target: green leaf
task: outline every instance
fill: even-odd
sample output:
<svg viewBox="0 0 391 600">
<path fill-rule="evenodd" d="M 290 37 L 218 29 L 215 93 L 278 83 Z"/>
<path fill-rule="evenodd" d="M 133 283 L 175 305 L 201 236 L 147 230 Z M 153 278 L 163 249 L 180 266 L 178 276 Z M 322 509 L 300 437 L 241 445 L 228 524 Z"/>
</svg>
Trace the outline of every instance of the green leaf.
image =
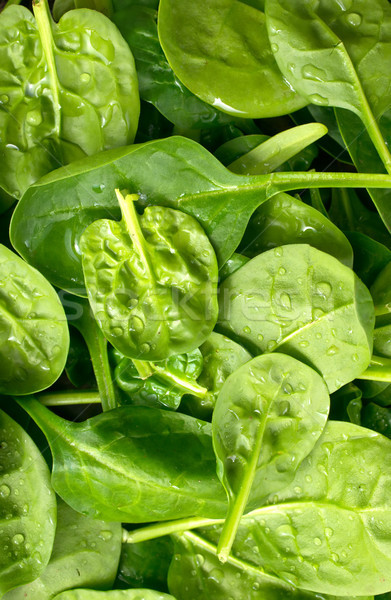
<svg viewBox="0 0 391 600">
<path fill-rule="evenodd" d="M 84 590 L 80 589 L 78 590 L 73 590 L 61 593 L 60 595 L 56 596 L 55 600 L 175 600 L 172 595 L 165 594 L 152 590 L 143 589 L 127 590 L 115 590 L 107 592 L 98 592 L 90 590 Z"/>
<path fill-rule="evenodd" d="M 354 257 L 354 262 L 353 269 L 366 286 L 371 286 L 379 273 L 391 260 L 391 251 L 387 247 L 361 232 L 347 232 L 347 237 L 353 249 Z"/>
<path fill-rule="evenodd" d="M 0 535 L 0 596 L 13 588 L 29 582 L 37 578 L 45 568 L 49 560 L 53 544 L 56 525 L 56 499 L 50 483 L 50 473 L 44 459 L 35 444 L 20 426 L 4 412 L 0 410 L 0 520 L 1 524 Z"/>
<path fill-rule="evenodd" d="M 126 588 L 149 588 L 156 589 L 163 592 L 167 592 L 167 576 L 169 567 L 173 554 L 173 543 L 169 537 L 163 537 L 158 539 L 141 542 L 135 544 L 127 543 L 123 543 L 117 579 L 117 587 Z"/>
<path fill-rule="evenodd" d="M 385 265 L 376 278 L 370 289 L 372 297 L 374 302 L 376 315 L 388 315 L 391 311 L 391 284 L 390 280 L 391 270 L 391 261 Z"/>
<path fill-rule="evenodd" d="M 1 339 L 0 352 L 0 393 L 20 395 L 29 394 L 47 388 L 55 382 L 63 371 L 67 357 L 69 342 L 69 334 L 65 314 L 55 290 L 41 274 L 4 246 L 0 246 L 0 285 L 1 289 L 0 306 Z"/>
<path fill-rule="evenodd" d="M 312 366 L 323 376 L 331 393 L 361 374 L 368 365 L 371 357 L 374 319 L 374 312 L 372 300 L 367 289 L 351 270 L 329 255 L 304 244 L 293 244 L 275 248 L 254 258 L 224 281 L 220 288 L 219 301 L 220 308 L 219 329 L 251 349 L 254 354 L 278 350 Z"/>
<path fill-rule="evenodd" d="M 141 206 L 153 204 L 179 209 L 195 217 L 204 229 L 213 245 L 220 265 L 224 264 L 239 245 L 251 214 L 268 198 L 279 192 L 302 188 L 346 186 L 391 187 L 391 177 L 369 175 L 321 173 L 282 173 L 248 177 L 232 174 L 206 150 L 193 141 L 178 136 L 166 139 L 114 150 L 85 159 L 47 176 L 27 191 L 15 210 L 11 225 L 11 239 L 14 246 L 25 259 L 36 267 L 54 284 L 79 295 L 85 295 L 79 243 L 81 235 L 86 227 L 95 220 L 103 218 L 120 218 L 120 213 L 114 189 L 118 188 L 139 194 Z"/>
<path fill-rule="evenodd" d="M 232 121 L 232 118 L 204 102 L 188 90 L 174 74 L 164 54 L 159 41 L 157 29 L 157 10 L 137 1 L 134 5 L 122 8 L 115 12 L 113 19 L 129 46 L 134 56 L 138 75 L 140 96 L 144 100 L 152 103 L 166 118 L 179 127 L 190 129 L 197 129 L 213 127 Z"/>
<path fill-rule="evenodd" d="M 226 509 L 224 492 L 215 474 L 215 461 L 212 445 L 210 424 L 176 413 L 143 407 L 122 407 L 107 412 L 81 423 L 68 422 L 55 415 L 34 399 L 24 399 L 22 405 L 45 433 L 53 454 L 53 464 L 52 483 L 57 493 L 73 508 L 91 517 L 114 521 L 138 523 L 174 519 L 190 516 L 223 516 Z"/>
<path fill-rule="evenodd" d="M 160 41 L 166 56 L 174 72 L 186 87 L 205 102 L 225 112 L 239 117 L 262 118 L 286 114 L 304 106 L 307 102 L 295 93 L 282 76 L 274 59 L 267 35 L 264 13 L 260 10 L 235 0 L 210 0 L 206 3 L 200 0 L 160 0 L 158 26 Z"/>
<path fill-rule="evenodd" d="M 349 242 L 341 231 L 326 217 L 317 210 L 295 198 L 287 194 L 277 194 L 268 200 L 257 209 L 251 218 L 240 246 L 241 252 L 247 256 L 253 257 L 265 251 L 282 245 L 304 243 L 330 254 L 347 266 L 352 268 L 353 260 L 353 253 Z"/>
<path fill-rule="evenodd" d="M 276 353 L 255 358 L 236 370 L 226 381 L 218 397 L 212 420 L 213 444 L 217 459 L 217 473 L 226 490 L 229 501 L 229 509 L 218 546 L 218 554 L 221 561 L 227 560 L 242 514 L 260 506 L 267 495 L 284 488 L 293 478 L 301 463 L 311 451 L 326 425 L 330 402 L 327 388 L 321 377 L 313 369 L 286 355 Z"/>
<path fill-rule="evenodd" d="M 29 584 L 17 588 L 5 596 L 3 600 L 50 600 L 64 590 L 77 586 L 82 586 L 103 589 L 110 588 L 116 575 L 121 548 L 121 526 L 117 523 L 109 523 L 95 519 L 90 519 L 74 511 L 59 499 L 58 508 L 58 524 L 52 554 L 48 565 L 38 578 Z"/>
<path fill-rule="evenodd" d="M 133 58 L 127 45 L 112 22 L 100 13 L 87 10 L 69 11 L 56 25 L 52 20 L 45 0 L 38 0 L 33 4 L 35 17 L 23 6 L 10 6 L 0 14 L 0 62 L 2 66 L 0 81 L 0 129 L 4 134 L 1 139 L 0 186 L 10 195 L 19 198 L 31 184 L 50 171 L 84 156 L 131 143 L 135 136 L 139 112 L 139 101 L 136 75 Z"/>
<path fill-rule="evenodd" d="M 369 5 L 363 0 L 352 0 L 347 11 L 345 5 L 338 2 L 298 0 L 293 4 L 287 0 L 267 0 L 265 9 L 268 33 L 275 58 L 283 74 L 291 84 L 307 101 L 320 106 L 333 106 L 348 109 L 360 117 L 387 170 L 391 173 L 391 156 L 376 120 L 391 105 L 391 95 L 388 79 L 389 66 L 391 59 L 390 41 L 391 9 L 388 0 L 375 0 Z"/>
<path fill-rule="evenodd" d="M 391 442 L 385 437 L 353 424 L 330 421 L 315 448 L 298 469 L 294 481 L 286 488 L 270 498 L 270 504 L 256 510 L 242 519 L 233 551 L 234 555 L 257 567 L 280 577 L 292 585 L 315 592 L 339 595 L 354 595 L 379 594 L 391 589 L 390 565 L 391 559 L 390 535 L 391 525 L 391 513 L 388 502 L 391 477 Z M 345 474 L 345 484 L 341 486 L 341 473 Z M 218 538 L 217 530 L 213 535 L 212 539 Z"/>
<path fill-rule="evenodd" d="M 95 318 L 109 342 L 124 355 L 142 361 L 162 361 L 172 355 L 190 352 L 204 342 L 213 329 L 217 320 L 217 291 L 218 269 L 215 253 L 204 231 L 195 219 L 183 212 L 160 206 L 147 207 L 142 216 L 138 215 L 134 207 L 135 196 L 128 195 L 124 198 L 117 189 L 117 194 L 123 218 L 120 223 L 107 220 L 96 221 L 87 228 L 81 238 L 82 261 L 88 295 Z"/>
</svg>

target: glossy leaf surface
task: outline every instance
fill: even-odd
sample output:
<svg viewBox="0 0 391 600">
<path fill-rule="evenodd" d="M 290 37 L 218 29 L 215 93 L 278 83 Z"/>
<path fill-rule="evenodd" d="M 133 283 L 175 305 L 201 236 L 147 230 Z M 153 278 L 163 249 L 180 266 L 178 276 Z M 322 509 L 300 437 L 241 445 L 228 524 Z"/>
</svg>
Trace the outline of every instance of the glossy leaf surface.
<svg viewBox="0 0 391 600">
<path fill-rule="evenodd" d="M 208 103 L 226 112 L 237 116 L 254 118 L 275 116 L 289 113 L 305 105 L 306 101 L 295 93 L 282 77 L 274 59 L 267 35 L 264 12 L 236 0 L 211 0 L 206 4 L 200 0 L 161 0 L 159 7 L 158 29 L 160 41 L 167 58 L 175 74 L 192 92 Z"/>
<path fill-rule="evenodd" d="M 138 360 L 161 361 L 173 354 L 189 353 L 203 343 L 213 329 L 217 319 L 217 290 L 218 268 L 215 253 L 205 233 L 194 218 L 181 211 L 159 206 L 147 207 L 140 217 L 134 207 L 134 197 L 128 195 L 124 198 L 118 191 L 123 218 L 120 223 L 107 220 L 96 221 L 87 228 L 81 238 L 81 245 L 83 268 L 89 300 L 96 319 L 108 341 L 124 355 Z"/>
<path fill-rule="evenodd" d="M 77 586 L 82 586 L 100 589 L 109 589 L 114 580 L 118 565 L 121 547 L 121 526 L 117 523 L 109 523 L 94 519 L 90 519 L 76 512 L 59 499 L 58 506 L 58 524 L 52 553 L 49 563 L 38 579 L 29 584 L 17 588 L 5 596 L 3 600 L 50 600 L 64 590 Z"/>
<path fill-rule="evenodd" d="M 74 590 L 68 591 L 56 596 L 56 600 L 175 600 L 173 596 L 155 591 L 146 589 L 122 590 L 114 590 L 106 592 L 101 592 L 90 590 Z"/>
<path fill-rule="evenodd" d="M 353 272 L 334 258 L 305 244 L 281 246 L 257 256 L 225 280 L 220 288 L 219 301 L 220 305 L 219 328 L 228 335 L 234 336 L 255 353 L 278 351 L 288 354 L 315 368 L 325 380 L 331 393 L 363 372 L 368 365 L 371 357 L 374 319 L 373 305 L 369 292 Z"/>
<path fill-rule="evenodd" d="M 258 509 L 242 519 L 233 551 L 236 556 L 266 570 L 301 588 L 321 593 L 340 595 L 361 595 L 382 593 L 390 589 L 390 530 L 391 526 L 389 501 L 391 442 L 385 437 L 353 424 L 330 421 L 315 448 L 300 467 L 293 482 L 286 488 L 270 498 L 270 504 Z M 348 474 L 346 478 L 347 485 L 341 485 L 341 468 Z"/>
<path fill-rule="evenodd" d="M 11 5 L 0 15 L 0 62 L 2 66 L 0 81 L 0 128 L 5 133 L 1 140 L 0 186 L 12 196 L 19 197 L 33 183 L 48 172 L 84 156 L 131 143 L 135 136 L 139 112 L 139 101 L 136 74 L 132 54 L 116 27 L 102 14 L 88 10 L 70 11 L 56 25 L 52 20 L 45 0 L 40 0 L 34 3 L 35 18 L 27 8 Z"/>
<path fill-rule="evenodd" d="M 65 314 L 55 290 L 41 274 L 4 246 L 0 246 L 0 321 L 1 325 L 0 342 L 0 393 L 22 395 L 42 390 L 48 387 L 58 379 L 65 365 L 69 343 L 69 334 Z"/>
<path fill-rule="evenodd" d="M 127 42 L 134 56 L 138 75 L 140 96 L 144 100 L 152 103 L 166 118 L 179 127 L 194 129 L 214 127 L 231 121 L 232 118 L 206 103 L 189 91 L 174 74 L 164 54 L 159 42 L 157 28 L 157 11 L 153 8 L 135 1 L 134 5 L 121 8 L 115 12 L 113 19 Z"/>
<path fill-rule="evenodd" d="M 92 418 L 82 423 L 68 422 L 55 415 L 35 400 L 29 399 L 23 402 L 24 407 L 42 429 L 47 437 L 52 450 L 54 463 L 52 477 L 52 483 L 58 494 L 76 510 L 94 518 L 103 518 L 110 521 L 139 522 L 174 519 L 189 516 L 220 516 L 225 513 L 226 507 L 224 492 L 215 474 L 215 461 L 212 445 L 210 424 L 176 413 L 143 407 L 122 407 Z"/>
<path fill-rule="evenodd" d="M 0 410 L 0 520 L 1 524 L 0 535 L 0 592 L 1 596 L 11 589 L 33 580 L 39 576 L 47 564 L 51 555 L 56 525 L 56 500 L 50 481 L 50 474 L 45 461 L 35 444 L 20 426 L 4 412 Z"/>
<path fill-rule="evenodd" d="M 255 358 L 236 370 L 226 381 L 218 397 L 212 420 L 213 443 L 217 459 L 217 473 L 226 490 L 229 501 L 229 509 L 219 544 L 220 557 L 226 560 L 242 515 L 260 506 L 266 496 L 285 487 L 292 480 L 297 469 L 306 456 L 310 453 L 326 424 L 329 410 L 329 395 L 325 384 L 317 372 L 287 355 L 275 353 Z"/>
<path fill-rule="evenodd" d="M 28 190 L 14 212 L 11 227 L 11 240 L 18 252 L 30 263 L 36 267 L 54 284 L 79 295 L 85 295 L 79 244 L 81 235 L 86 227 L 95 220 L 105 218 L 118 218 L 120 214 L 115 189 L 126 189 L 131 193 L 139 193 L 141 206 L 152 204 L 179 209 L 195 217 L 204 229 L 214 247 L 220 265 L 224 264 L 239 244 L 251 214 L 268 198 L 279 192 L 303 188 L 344 186 L 391 187 L 390 177 L 350 174 L 314 173 L 282 173 L 248 177 L 232 174 L 206 150 L 193 141 L 178 136 L 115 150 L 85 159 L 47 176 Z M 47 247 L 54 249 L 48 254 Z"/>
<path fill-rule="evenodd" d="M 129 543 L 123 543 L 117 578 L 115 587 L 128 588 L 150 588 L 165 592 L 167 591 L 167 576 L 174 549 L 172 541 L 167 535 L 161 538 L 133 544 Z"/>
<path fill-rule="evenodd" d="M 326 217 L 317 210 L 288 194 L 277 194 L 270 199 L 257 209 L 251 218 L 240 247 L 242 253 L 251 257 L 281 245 L 303 243 L 328 253 L 335 257 L 347 266 L 352 267 L 353 259 L 352 249 L 344 234 Z"/>
</svg>

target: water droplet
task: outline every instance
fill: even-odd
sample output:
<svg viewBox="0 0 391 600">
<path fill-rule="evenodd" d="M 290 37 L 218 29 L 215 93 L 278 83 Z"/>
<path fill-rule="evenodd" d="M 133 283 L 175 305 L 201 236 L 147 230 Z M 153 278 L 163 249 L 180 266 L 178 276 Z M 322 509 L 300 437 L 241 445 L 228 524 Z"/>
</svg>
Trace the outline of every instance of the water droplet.
<svg viewBox="0 0 391 600">
<path fill-rule="evenodd" d="M 243 332 L 247 334 L 250 334 L 251 332 L 251 331 L 250 327 L 246 326 L 243 328 Z"/>
<path fill-rule="evenodd" d="M 312 478 L 311 475 L 306 475 L 305 479 L 306 481 L 306 482 L 310 483 L 312 482 Z"/>
<path fill-rule="evenodd" d="M 280 296 L 280 303 L 284 309 L 285 308 L 287 310 L 291 310 L 292 306 L 291 303 L 291 299 L 289 295 L 285 292 L 282 292 Z"/>
<path fill-rule="evenodd" d="M 129 329 L 130 331 L 134 331 L 137 333 L 141 333 L 144 329 L 144 323 L 140 317 L 136 316 L 132 316 L 129 321 Z"/>
<path fill-rule="evenodd" d="M 88 73 L 82 73 L 80 76 L 80 81 L 83 83 L 88 83 L 91 79 L 91 75 Z"/>
<path fill-rule="evenodd" d="M 289 394 L 289 395 L 293 393 L 293 389 L 291 385 L 288 383 L 284 383 L 282 387 L 284 393 Z"/>
<path fill-rule="evenodd" d="M 326 72 L 322 69 L 314 65 L 308 64 L 302 68 L 302 75 L 304 79 L 308 79 L 313 81 L 324 82 L 326 77 Z"/>
<path fill-rule="evenodd" d="M 282 247 L 278 247 L 274 249 L 274 252 L 275 256 L 280 257 L 282 257 L 283 253 L 283 251 Z"/>
<path fill-rule="evenodd" d="M 282 416 L 284 416 L 288 414 L 290 410 L 291 407 L 289 402 L 285 400 L 279 403 L 279 414 Z"/>
<path fill-rule="evenodd" d="M 264 338 L 265 337 L 261 334 L 257 334 L 259 335 L 257 337 L 258 341 L 262 342 Z"/>
<path fill-rule="evenodd" d="M 317 338 L 315 339 L 320 339 L 322 338 L 322 334 L 320 333 L 316 333 L 315 337 Z"/>
<path fill-rule="evenodd" d="M 274 53 L 278 52 L 279 48 L 277 44 L 273 43 L 271 45 L 271 49 L 273 53 Z"/>
<path fill-rule="evenodd" d="M 326 299 L 327 298 L 329 297 L 332 291 L 332 286 L 327 282 L 319 282 L 316 287 L 316 290 L 317 294 Z"/>
<path fill-rule="evenodd" d="M 25 539 L 24 535 L 18 533 L 13 536 L 12 541 L 14 544 L 19 545 L 23 543 Z"/>
<path fill-rule="evenodd" d="M 219 584 L 223 581 L 223 577 L 224 575 L 222 570 L 220 569 L 213 569 L 210 573 L 209 572 L 208 579 L 212 579 L 214 581 L 218 584 Z"/>
<path fill-rule="evenodd" d="M 358 27 L 361 25 L 362 21 L 362 17 L 358 13 L 354 13 L 354 12 L 346 15 L 346 19 L 349 24 L 353 27 Z"/>
<path fill-rule="evenodd" d="M 202 566 L 204 564 L 205 560 L 204 556 L 200 554 L 196 554 L 195 557 L 196 564 L 199 566 Z"/>
<path fill-rule="evenodd" d="M 303 556 L 299 555 L 297 558 L 299 563 L 303 563 L 304 561 L 304 560 Z"/>
<path fill-rule="evenodd" d="M 270 340 L 267 344 L 267 350 L 270 352 L 274 350 L 277 345 L 277 342 L 274 340 Z"/>
<path fill-rule="evenodd" d="M 286 273 L 286 269 L 284 267 L 280 267 L 278 270 L 278 274 L 281 275 L 285 275 Z"/>
<path fill-rule="evenodd" d="M 355 362 L 357 362 L 359 359 L 359 355 L 357 354 L 353 354 L 352 356 L 352 360 Z"/>
<path fill-rule="evenodd" d="M 336 562 L 340 559 L 339 558 L 338 554 L 334 553 L 331 553 L 331 559 L 335 562 Z"/>
<path fill-rule="evenodd" d="M 92 186 L 93 191 L 96 193 L 102 193 L 106 187 L 105 184 L 100 184 Z"/>
<path fill-rule="evenodd" d="M 7 448 L 8 446 L 7 442 L 5 441 L 4 441 L 0 443 L 0 450 L 3 450 Z"/>
<path fill-rule="evenodd" d="M 327 349 L 326 353 L 328 356 L 332 356 L 338 353 L 339 352 L 339 348 L 334 345 L 332 345 Z"/>
<path fill-rule="evenodd" d="M 308 340 L 304 340 L 300 342 L 299 341 L 299 346 L 304 348 L 309 346 L 309 344 Z"/>
<path fill-rule="evenodd" d="M 114 327 L 112 331 L 112 335 L 115 337 L 119 337 L 119 336 L 123 335 L 124 331 L 122 327 Z"/>
<path fill-rule="evenodd" d="M 316 546 L 320 546 L 322 543 L 321 539 L 319 537 L 315 537 L 314 539 L 314 543 Z"/>
<path fill-rule="evenodd" d="M 9 101 L 9 96 L 5 94 L 1 94 L 3 95 L 0 95 L 0 103 L 3 104 L 3 105 L 8 103 Z"/>
<path fill-rule="evenodd" d="M 146 343 L 142 343 L 139 348 L 141 354 L 146 354 L 151 351 L 151 347 L 149 343 L 145 342 Z"/>
<path fill-rule="evenodd" d="M 102 530 L 99 535 L 99 536 L 102 540 L 107 541 L 111 540 L 113 536 L 112 532 L 108 530 Z"/>
<path fill-rule="evenodd" d="M 4 498 L 9 496 L 11 492 L 11 490 L 9 486 L 5 484 L 2 484 L 0 487 L 0 497 Z"/>
<path fill-rule="evenodd" d="M 302 492 L 302 488 L 298 486 L 297 485 L 294 489 L 295 494 L 301 494 Z"/>
<path fill-rule="evenodd" d="M 39 126 L 42 122 L 42 114 L 37 110 L 32 110 L 27 114 L 26 119 L 27 123 L 32 126 Z"/>
<path fill-rule="evenodd" d="M 329 104 L 329 100 L 319 94 L 313 94 L 309 96 L 309 98 L 310 102 L 316 105 L 323 106 L 328 106 Z"/>
<path fill-rule="evenodd" d="M 327 537 L 331 537 L 332 536 L 334 532 L 333 529 L 326 527 L 325 530 L 325 534 Z"/>
</svg>

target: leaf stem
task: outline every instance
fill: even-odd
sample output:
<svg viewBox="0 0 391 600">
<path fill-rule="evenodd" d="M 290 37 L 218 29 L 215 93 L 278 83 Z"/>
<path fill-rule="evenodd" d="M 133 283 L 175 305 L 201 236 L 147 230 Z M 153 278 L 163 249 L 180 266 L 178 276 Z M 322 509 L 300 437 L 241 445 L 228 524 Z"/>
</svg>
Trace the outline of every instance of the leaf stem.
<svg viewBox="0 0 391 600">
<path fill-rule="evenodd" d="M 123 543 L 136 543 L 154 539 L 171 534 L 185 531 L 196 528 L 210 526 L 223 523 L 223 519 L 210 519 L 198 517 L 194 517 L 158 523 L 131 531 L 123 530 Z"/>
<path fill-rule="evenodd" d="M 47 62 L 53 97 L 53 102 L 56 132 L 60 135 L 61 127 L 61 107 L 59 95 L 59 83 L 53 48 L 54 48 L 52 25 L 52 20 L 47 0 L 33 0 L 33 11 L 35 16 L 44 54 Z"/>
<path fill-rule="evenodd" d="M 362 119 L 369 135 L 388 173 L 391 174 L 391 155 L 379 127 L 378 123 L 373 114 L 368 104 L 367 106 L 367 111 L 362 115 Z"/>
<path fill-rule="evenodd" d="M 63 392 L 41 394 L 37 395 L 37 398 L 41 404 L 48 407 L 53 406 L 64 406 L 84 404 L 101 404 L 101 399 L 99 393 L 96 391 L 84 391 L 80 392 L 70 391 L 61 391 Z"/>
<path fill-rule="evenodd" d="M 372 356 L 370 364 L 367 370 L 356 379 L 384 382 L 391 382 L 391 359 L 383 357 L 376 356 Z"/>
<path fill-rule="evenodd" d="M 176 375 L 156 365 L 156 363 L 153 363 L 153 368 L 158 376 L 172 384 L 184 392 L 191 394 L 202 399 L 207 395 L 208 389 L 197 384 L 197 382 L 185 379 L 183 379 Z"/>
<path fill-rule="evenodd" d="M 132 361 L 137 370 L 138 373 L 141 378 L 141 379 L 145 380 L 152 376 L 154 372 L 150 362 L 134 359 L 132 359 Z"/>
</svg>

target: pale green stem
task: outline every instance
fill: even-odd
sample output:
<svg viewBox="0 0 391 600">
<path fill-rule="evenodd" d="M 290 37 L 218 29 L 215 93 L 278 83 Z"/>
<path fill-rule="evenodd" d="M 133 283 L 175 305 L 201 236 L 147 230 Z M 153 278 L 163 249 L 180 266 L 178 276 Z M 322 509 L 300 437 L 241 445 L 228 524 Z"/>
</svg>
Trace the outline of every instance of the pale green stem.
<svg viewBox="0 0 391 600">
<path fill-rule="evenodd" d="M 53 98 L 55 121 L 55 126 L 58 134 L 60 135 L 61 125 L 61 107 L 59 95 L 59 83 L 53 48 L 54 46 L 52 28 L 52 20 L 47 0 L 33 0 L 33 11 L 35 16 L 40 37 L 49 72 L 51 87 Z"/>
<path fill-rule="evenodd" d="M 101 404 L 101 399 L 99 393 L 95 391 L 84 391 L 80 392 L 70 391 L 62 391 L 64 392 L 50 393 L 46 393 L 38 395 L 37 398 L 40 402 L 42 404 L 46 406 L 63 406 L 87 404 Z"/>
<path fill-rule="evenodd" d="M 239 525 L 241 519 L 245 510 L 255 476 L 264 436 L 264 432 L 266 419 L 258 430 L 249 465 L 241 482 L 239 492 L 233 502 L 230 499 L 228 512 L 218 544 L 217 553 L 220 562 L 225 563 L 229 556 Z"/>
<path fill-rule="evenodd" d="M 375 118 L 368 104 L 368 115 L 363 113 L 362 119 L 370 137 L 385 167 L 388 173 L 391 174 L 391 155 L 380 130 L 378 123 Z"/>
<path fill-rule="evenodd" d="M 208 392 L 207 388 L 203 387 L 199 385 L 194 381 L 182 379 L 174 374 L 164 370 L 164 369 L 156 365 L 156 363 L 152 363 L 154 371 L 163 379 L 172 384 L 177 388 L 181 390 L 186 393 L 188 393 L 200 398 L 204 398 Z"/>
<path fill-rule="evenodd" d="M 356 379 L 384 382 L 391 382 L 391 359 L 389 358 L 374 356 L 373 355 L 370 364 L 367 370 Z"/>
<path fill-rule="evenodd" d="M 144 380 L 148 378 L 153 375 L 154 371 L 152 367 L 151 368 L 151 363 L 147 361 L 143 361 L 135 359 L 132 359 L 132 361 L 137 370 L 138 373 L 140 377 Z"/>
<path fill-rule="evenodd" d="M 188 518 L 171 521 L 162 522 L 131 531 L 123 530 L 123 543 L 137 543 L 158 538 L 163 536 L 185 531 L 192 529 L 220 524 L 225 520 L 222 519 L 195 518 Z"/>
</svg>

